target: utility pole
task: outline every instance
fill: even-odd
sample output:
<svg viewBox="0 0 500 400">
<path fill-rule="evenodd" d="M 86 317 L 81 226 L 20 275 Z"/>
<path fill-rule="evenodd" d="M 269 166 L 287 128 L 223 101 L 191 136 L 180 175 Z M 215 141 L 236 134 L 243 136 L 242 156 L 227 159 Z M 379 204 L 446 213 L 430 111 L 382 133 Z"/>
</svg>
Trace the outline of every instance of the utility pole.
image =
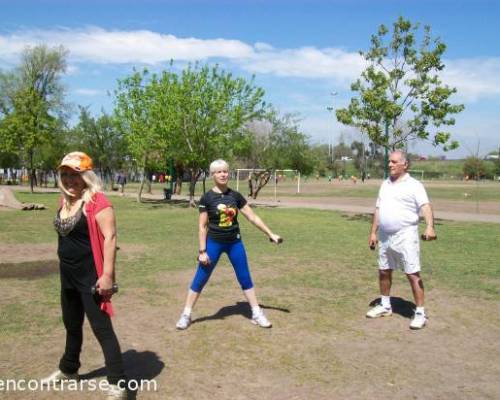
<svg viewBox="0 0 500 400">
<path fill-rule="evenodd" d="M 331 160 L 331 161 L 333 165 L 333 138 L 332 140 L 333 135 L 329 135 L 329 139 L 328 146 L 329 146 L 328 150 L 328 154 Z M 334 108 L 332 106 L 328 106 L 327 109 L 328 111 L 333 112 Z"/>
<path fill-rule="evenodd" d="M 332 167 L 333 167 L 334 157 L 334 137 L 333 132 L 331 136 L 330 135 L 329 146 L 329 155 L 331 158 Z M 333 106 L 327 106 L 327 110 L 333 114 L 334 108 Z M 331 96 L 334 97 L 338 95 L 338 92 L 335 91 L 330 93 Z"/>
<path fill-rule="evenodd" d="M 389 124 L 387 120 L 385 123 L 385 143 L 386 141 L 384 148 L 385 148 L 384 157 L 384 179 L 387 179 L 389 175 L 388 165 L 389 159 L 388 151 L 389 133 Z"/>
</svg>

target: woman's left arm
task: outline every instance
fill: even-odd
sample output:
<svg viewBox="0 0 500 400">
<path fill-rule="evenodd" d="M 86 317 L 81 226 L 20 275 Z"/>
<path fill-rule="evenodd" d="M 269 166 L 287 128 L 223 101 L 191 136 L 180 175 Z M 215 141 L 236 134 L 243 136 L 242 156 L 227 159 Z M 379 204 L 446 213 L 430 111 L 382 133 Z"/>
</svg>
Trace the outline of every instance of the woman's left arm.
<svg viewBox="0 0 500 400">
<path fill-rule="evenodd" d="M 242 212 L 242 213 L 247 219 L 251 223 L 267 235 L 271 240 L 273 242 L 277 244 L 280 243 L 280 236 L 273 233 L 266 225 L 257 214 L 254 213 L 250 206 L 247 204 L 239 210 Z"/>
<path fill-rule="evenodd" d="M 103 257 L 103 271 L 102 275 L 98 280 L 99 293 L 102 295 L 112 295 L 112 286 L 115 279 L 116 236 L 116 224 L 114 211 L 112 207 L 108 207 L 96 213 L 96 220 L 100 230 L 104 236 Z"/>
</svg>

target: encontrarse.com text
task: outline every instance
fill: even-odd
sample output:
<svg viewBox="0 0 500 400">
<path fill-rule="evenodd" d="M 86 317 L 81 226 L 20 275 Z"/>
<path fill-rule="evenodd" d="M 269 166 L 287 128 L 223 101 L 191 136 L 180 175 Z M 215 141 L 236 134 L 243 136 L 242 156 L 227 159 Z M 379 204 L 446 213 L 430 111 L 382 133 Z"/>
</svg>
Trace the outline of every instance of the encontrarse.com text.
<svg viewBox="0 0 500 400">
<path fill-rule="evenodd" d="M 105 380 L 86 379 L 62 381 L 58 382 L 43 383 L 39 380 L 31 379 L 0 379 L 0 392 L 13 391 L 97 391 L 108 391 L 111 385 Z M 132 379 L 127 381 L 122 380 L 118 382 L 118 385 L 131 391 L 157 391 L 157 384 L 156 380 L 136 380 Z"/>
</svg>

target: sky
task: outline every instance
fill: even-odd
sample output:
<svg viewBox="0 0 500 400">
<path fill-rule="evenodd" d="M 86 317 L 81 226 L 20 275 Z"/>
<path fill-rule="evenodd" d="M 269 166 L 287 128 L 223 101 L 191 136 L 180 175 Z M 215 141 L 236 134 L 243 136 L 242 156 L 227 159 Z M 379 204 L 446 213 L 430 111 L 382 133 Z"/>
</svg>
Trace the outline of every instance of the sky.
<svg viewBox="0 0 500 400">
<path fill-rule="evenodd" d="M 159 0 L 66 0 L 12 1 L 0 0 L 0 69 L 6 71 L 15 67 L 24 48 L 41 44 L 52 46 L 62 45 L 69 50 L 67 71 L 63 77 L 68 101 L 74 105 L 76 119 L 77 105 L 88 106 L 96 116 L 103 110 L 109 113 L 113 108 L 113 93 L 119 79 L 131 74 L 134 68 L 148 67 L 152 72 L 166 69 L 172 58 L 178 70 L 193 62 L 216 64 L 238 76 L 250 78 L 254 75 L 256 84 L 266 90 L 265 100 L 279 109 L 281 113 L 293 113 L 299 115 L 301 131 L 307 135 L 312 143 L 337 143 L 342 136 L 347 141 L 360 139 L 359 134 L 337 122 L 328 107 L 335 109 L 347 106 L 353 94 L 349 85 L 358 78 L 365 65 L 358 53 L 370 47 L 370 36 L 376 32 L 380 24 L 391 25 L 400 16 L 431 27 L 433 36 L 439 37 L 448 47 L 443 59 L 446 66 L 441 76 L 445 83 L 458 89 L 451 102 L 465 104 L 465 110 L 456 117 L 456 125 L 451 128 L 452 138 L 460 142 L 460 149 L 446 153 L 447 158 L 460 158 L 472 155 L 484 155 L 500 147 L 500 2 L 480 0 L 286 0 L 196 0 L 175 1 Z M 410 151 L 424 155 L 444 154 L 442 150 L 427 143 L 420 143 L 411 147 Z"/>
</svg>

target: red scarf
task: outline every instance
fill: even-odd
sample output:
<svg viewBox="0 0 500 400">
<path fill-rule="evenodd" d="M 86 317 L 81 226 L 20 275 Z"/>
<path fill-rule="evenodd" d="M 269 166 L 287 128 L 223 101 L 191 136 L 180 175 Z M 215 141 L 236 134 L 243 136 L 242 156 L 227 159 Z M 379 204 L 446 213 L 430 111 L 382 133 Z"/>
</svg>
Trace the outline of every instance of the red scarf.
<svg viewBox="0 0 500 400">
<path fill-rule="evenodd" d="M 102 192 L 97 192 L 94 196 L 91 202 L 87 203 L 85 207 L 86 214 L 89 232 L 89 236 L 95 265 L 98 278 L 102 276 L 104 265 L 104 237 L 99 227 L 95 216 L 102 210 L 113 206 Z M 111 317 L 114 313 L 110 298 L 108 300 L 101 302 L 100 306 L 101 310 L 108 314 Z"/>
</svg>

